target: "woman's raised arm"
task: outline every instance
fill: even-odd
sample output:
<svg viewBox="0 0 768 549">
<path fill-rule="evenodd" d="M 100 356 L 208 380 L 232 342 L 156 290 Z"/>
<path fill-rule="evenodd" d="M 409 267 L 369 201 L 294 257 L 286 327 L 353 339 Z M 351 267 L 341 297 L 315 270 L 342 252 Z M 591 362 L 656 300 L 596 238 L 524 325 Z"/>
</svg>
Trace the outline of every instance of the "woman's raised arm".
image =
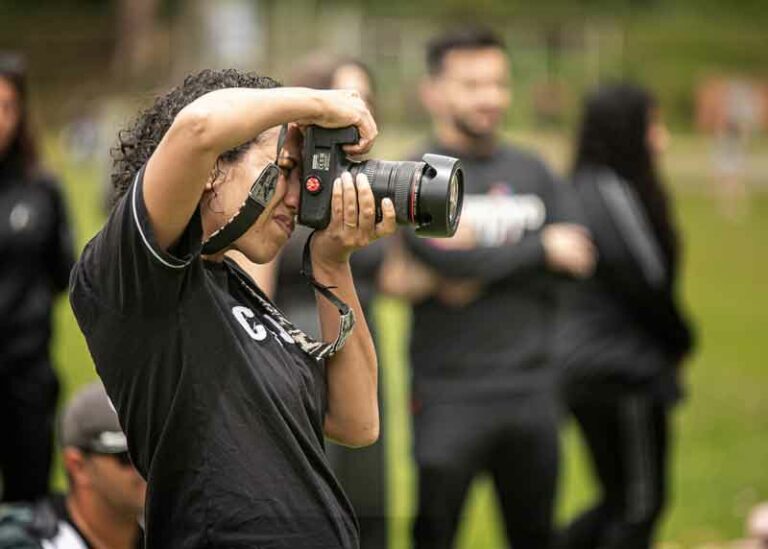
<svg viewBox="0 0 768 549">
<path fill-rule="evenodd" d="M 347 90 L 325 91 L 302 88 L 275 88 L 267 89 L 231 88 L 218 90 L 205 94 L 181 110 L 148 161 L 143 182 L 143 196 L 157 243 L 166 251 L 180 237 L 197 207 L 216 160 L 222 153 L 255 138 L 265 130 L 289 122 L 337 127 L 352 125 L 358 126 L 361 137 L 359 144 L 347 150 L 352 153 L 361 153 L 369 149 L 376 134 L 376 127 L 364 103 L 355 92 Z"/>
</svg>

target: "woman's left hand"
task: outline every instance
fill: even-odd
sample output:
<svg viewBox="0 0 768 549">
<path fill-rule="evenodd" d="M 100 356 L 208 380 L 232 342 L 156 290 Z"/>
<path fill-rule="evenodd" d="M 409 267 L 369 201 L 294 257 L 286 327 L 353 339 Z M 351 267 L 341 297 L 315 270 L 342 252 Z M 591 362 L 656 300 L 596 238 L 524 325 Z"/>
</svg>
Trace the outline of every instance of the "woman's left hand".
<svg viewBox="0 0 768 549">
<path fill-rule="evenodd" d="M 378 239 L 393 234 L 396 229 L 395 210 L 392 201 L 388 198 L 383 199 L 381 204 L 382 220 L 376 224 L 376 208 L 374 195 L 368 180 L 364 174 L 359 174 L 354 182 L 350 172 L 345 172 L 334 182 L 331 206 L 331 219 L 328 227 L 318 232 L 312 241 L 312 252 L 313 262 L 320 262 L 329 266 L 347 263 L 352 253 Z"/>
</svg>

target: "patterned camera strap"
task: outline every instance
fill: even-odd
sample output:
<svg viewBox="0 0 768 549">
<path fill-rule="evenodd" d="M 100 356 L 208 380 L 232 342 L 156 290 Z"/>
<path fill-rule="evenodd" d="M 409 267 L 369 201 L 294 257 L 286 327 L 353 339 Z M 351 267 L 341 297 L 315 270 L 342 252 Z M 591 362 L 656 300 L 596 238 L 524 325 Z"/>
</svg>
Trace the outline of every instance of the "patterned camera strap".
<svg viewBox="0 0 768 549">
<path fill-rule="evenodd" d="M 229 265 L 231 270 L 248 293 L 257 301 L 264 311 L 272 317 L 293 339 L 302 351 L 318 361 L 332 357 L 343 347 L 355 324 L 354 311 L 331 291 L 333 287 L 326 286 L 315 280 L 312 274 L 311 261 L 309 250 L 314 231 L 308 238 L 304 247 L 302 273 L 317 292 L 330 301 L 338 309 L 340 316 L 339 330 L 335 341 L 331 343 L 318 341 L 294 325 L 286 317 L 239 268 Z"/>
<path fill-rule="evenodd" d="M 279 132 L 275 161 L 267 164 L 254 182 L 245 200 L 237 212 L 221 227 L 212 234 L 203 244 L 201 253 L 208 255 L 220 252 L 244 234 L 256 221 L 271 200 L 275 192 L 280 174 L 278 163 L 280 153 L 284 145 L 288 130 L 287 124 L 283 124 Z"/>
</svg>

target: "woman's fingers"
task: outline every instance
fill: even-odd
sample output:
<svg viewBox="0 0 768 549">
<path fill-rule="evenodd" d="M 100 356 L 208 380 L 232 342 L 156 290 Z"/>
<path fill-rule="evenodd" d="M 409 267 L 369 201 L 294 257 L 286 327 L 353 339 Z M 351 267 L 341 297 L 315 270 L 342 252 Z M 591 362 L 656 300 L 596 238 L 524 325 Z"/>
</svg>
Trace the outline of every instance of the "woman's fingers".
<svg viewBox="0 0 768 549">
<path fill-rule="evenodd" d="M 358 201 L 357 192 L 351 173 L 344 171 L 341 177 L 343 197 L 343 225 L 345 230 L 356 231 L 359 225 L 358 214 Z"/>
<path fill-rule="evenodd" d="M 386 197 L 382 202 L 382 219 L 377 225 L 375 197 L 366 176 L 359 174 L 356 183 L 349 172 L 345 172 L 334 181 L 331 200 L 331 219 L 328 227 L 319 232 L 315 240 L 317 253 L 321 254 L 335 262 L 347 261 L 351 253 L 369 244 L 379 238 L 393 234 L 396 228 L 394 204 Z"/>
<path fill-rule="evenodd" d="M 332 193 L 331 206 L 332 214 L 329 229 L 343 222 L 344 216 L 344 208 L 343 197 L 342 178 L 335 178 Z"/>
<path fill-rule="evenodd" d="M 361 114 L 359 121 L 355 124 L 358 129 L 359 135 L 359 143 L 343 146 L 346 153 L 353 156 L 362 155 L 368 152 L 372 147 L 378 132 L 376 124 L 371 114 L 366 108 Z"/>
<path fill-rule="evenodd" d="M 364 174 L 358 174 L 355 181 L 349 172 L 345 172 L 335 180 L 332 195 L 332 218 L 328 229 L 339 241 L 341 245 L 354 249 L 360 248 L 381 237 L 393 234 L 396 228 L 395 209 L 391 199 L 385 198 L 382 202 L 382 220 L 376 224 L 376 207 L 375 196 L 368 180 Z"/>
<path fill-rule="evenodd" d="M 359 174 L 356 179 L 358 207 L 359 211 L 358 221 L 358 225 L 361 231 L 365 234 L 373 234 L 375 223 L 375 201 L 372 189 L 368 180 L 364 174 Z"/>
<path fill-rule="evenodd" d="M 381 205 L 382 213 L 382 219 L 379 223 L 375 225 L 375 236 L 378 238 L 389 236 L 395 233 L 396 227 L 396 217 L 394 204 L 390 198 L 384 198 Z"/>
<path fill-rule="evenodd" d="M 357 127 L 359 135 L 359 139 L 357 143 L 344 146 L 345 152 L 350 155 L 361 155 L 367 153 L 371 148 L 378 133 L 377 125 L 366 103 L 356 90 L 342 90 L 346 95 L 347 103 L 346 107 L 349 111 L 348 116 L 352 116 L 349 123 Z"/>
</svg>

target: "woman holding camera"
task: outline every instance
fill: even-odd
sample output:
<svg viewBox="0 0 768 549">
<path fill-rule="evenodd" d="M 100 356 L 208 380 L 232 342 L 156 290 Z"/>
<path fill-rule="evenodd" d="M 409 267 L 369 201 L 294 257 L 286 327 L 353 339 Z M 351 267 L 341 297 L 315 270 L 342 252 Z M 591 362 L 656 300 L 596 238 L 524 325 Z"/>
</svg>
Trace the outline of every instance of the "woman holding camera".
<svg viewBox="0 0 768 549">
<path fill-rule="evenodd" d="M 669 414 L 679 396 L 678 369 L 693 345 L 690 330 L 678 307 L 675 294 L 679 259 L 679 242 L 668 199 L 657 174 L 657 161 L 666 144 L 667 134 L 654 98 L 646 91 L 630 84 L 603 87 L 587 98 L 572 179 L 582 222 L 590 231 L 598 250 L 597 271 L 592 279 L 571 284 L 565 291 L 558 343 L 559 363 L 563 365 L 565 399 L 585 438 L 602 493 L 597 505 L 575 519 L 563 533 L 562 548 L 643 549 L 651 546 L 654 528 L 665 504 Z"/>
<path fill-rule="evenodd" d="M 313 124 L 328 127 L 357 126 L 361 138 L 346 151 L 358 155 L 370 149 L 377 129 L 366 105 L 355 92 L 281 88 L 270 79 L 230 70 L 202 72 L 189 78 L 141 114 L 132 128 L 121 133 L 113 180 L 121 196 L 104 228 L 87 246 L 72 276 L 71 302 L 98 369 L 127 433 L 132 460 L 148 482 L 146 532 L 148 547 L 357 547 L 358 532 L 351 506 L 329 468 L 324 453 L 324 436 L 353 447 L 371 444 L 378 437 L 377 370 L 375 350 L 357 298 L 349 266 L 350 253 L 395 230 L 394 206 L 385 199 L 382 222 L 376 223 L 374 198 L 366 178 L 345 174 L 333 184 L 331 224 L 312 238 L 307 262 L 324 297 L 317 299 L 323 338 L 339 334 L 334 344 L 317 343 L 294 327 L 235 263 L 223 256 L 228 249 L 237 250 L 255 263 L 273 260 L 293 231 L 299 196 L 301 126 Z M 263 211 L 250 223 L 242 217 L 260 200 Z M 352 332 L 343 301 L 351 306 L 357 324 Z"/>
</svg>

